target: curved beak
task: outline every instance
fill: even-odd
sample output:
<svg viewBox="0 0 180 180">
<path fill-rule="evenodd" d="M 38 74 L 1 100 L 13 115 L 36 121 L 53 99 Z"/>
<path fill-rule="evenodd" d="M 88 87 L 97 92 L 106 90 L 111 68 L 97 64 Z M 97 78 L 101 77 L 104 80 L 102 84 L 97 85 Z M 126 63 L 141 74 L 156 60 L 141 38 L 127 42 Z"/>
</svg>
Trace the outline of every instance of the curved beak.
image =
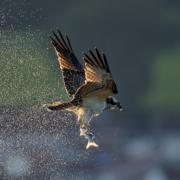
<svg viewBox="0 0 180 180">
<path fill-rule="evenodd" d="M 123 109 L 120 103 L 118 101 L 117 106 L 121 112 Z"/>
</svg>

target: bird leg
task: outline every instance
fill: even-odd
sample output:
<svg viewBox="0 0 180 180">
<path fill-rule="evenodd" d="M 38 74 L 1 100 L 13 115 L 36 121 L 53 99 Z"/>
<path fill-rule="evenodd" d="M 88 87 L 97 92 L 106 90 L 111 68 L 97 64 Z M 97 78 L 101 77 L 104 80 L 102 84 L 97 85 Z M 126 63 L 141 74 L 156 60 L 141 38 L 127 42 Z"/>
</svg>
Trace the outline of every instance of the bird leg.
<svg viewBox="0 0 180 180">
<path fill-rule="evenodd" d="M 89 149 L 91 147 L 98 147 L 98 143 L 97 145 L 95 141 L 94 142 L 95 137 L 93 132 L 91 130 L 90 125 L 89 121 L 90 123 L 90 118 L 87 119 L 88 116 L 89 118 L 89 113 L 87 113 L 85 117 L 84 115 L 84 118 L 80 118 L 80 120 L 78 117 L 78 120 L 80 128 L 80 136 L 84 136 L 84 138 L 88 140 L 88 142 L 86 146 L 86 149 Z"/>
</svg>

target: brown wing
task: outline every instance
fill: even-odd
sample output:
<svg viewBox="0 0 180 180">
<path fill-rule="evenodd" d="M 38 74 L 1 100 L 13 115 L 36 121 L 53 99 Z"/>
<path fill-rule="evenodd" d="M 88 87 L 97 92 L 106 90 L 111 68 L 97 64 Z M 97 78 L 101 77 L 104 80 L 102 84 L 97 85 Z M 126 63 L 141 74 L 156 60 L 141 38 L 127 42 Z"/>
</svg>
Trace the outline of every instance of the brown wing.
<svg viewBox="0 0 180 180">
<path fill-rule="evenodd" d="M 50 37 L 52 41 L 52 43 L 56 51 L 56 52 L 58 59 L 59 64 L 62 71 L 63 78 L 66 90 L 69 95 L 70 96 L 74 95 L 77 90 L 80 86 L 84 84 L 85 80 L 85 74 L 84 70 L 82 66 L 76 57 L 74 53 L 69 39 L 67 35 L 65 39 L 62 34 L 58 29 L 57 33 L 53 32 L 53 38 L 51 35 Z"/>
<path fill-rule="evenodd" d="M 97 48 L 95 48 L 95 52 L 94 52 L 91 50 L 89 50 L 89 55 L 85 53 L 84 55 L 86 56 L 84 57 L 85 63 L 85 75 L 86 81 L 102 83 L 103 82 L 107 80 L 105 79 L 112 79 L 112 77 L 110 69 L 108 65 L 107 60 L 105 54 L 100 54 Z"/>
<path fill-rule="evenodd" d="M 100 53 L 97 48 L 95 48 L 94 52 L 91 50 L 89 50 L 89 56 L 88 54 L 84 54 L 85 66 L 85 73 L 86 83 L 83 85 L 77 90 L 76 97 L 83 95 L 94 94 L 97 96 L 107 97 L 113 94 L 117 94 L 118 92 L 116 85 L 112 77 L 112 76 L 105 54 L 100 54 Z"/>
<path fill-rule="evenodd" d="M 75 96 L 76 99 L 80 97 L 85 97 L 89 95 L 95 93 L 93 92 L 101 91 L 103 87 L 102 84 L 93 82 L 87 82 L 79 88 L 76 93 Z"/>
<path fill-rule="evenodd" d="M 85 56 L 84 61 L 85 59 L 85 76 L 87 83 L 88 81 L 103 84 L 101 85 L 111 89 L 114 94 L 118 93 L 118 91 L 115 83 L 112 77 L 112 75 L 108 64 L 107 59 L 104 53 L 100 54 L 99 50 L 96 47 L 94 51 L 94 52 L 91 50 L 89 50 L 90 55 L 86 54 L 84 54 Z"/>
</svg>

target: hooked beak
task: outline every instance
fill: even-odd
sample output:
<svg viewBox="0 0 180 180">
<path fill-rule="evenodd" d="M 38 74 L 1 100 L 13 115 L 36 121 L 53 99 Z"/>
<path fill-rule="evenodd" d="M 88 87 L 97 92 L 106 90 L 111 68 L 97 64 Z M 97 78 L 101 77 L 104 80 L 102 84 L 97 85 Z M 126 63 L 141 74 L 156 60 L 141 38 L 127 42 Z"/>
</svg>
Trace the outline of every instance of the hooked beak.
<svg viewBox="0 0 180 180">
<path fill-rule="evenodd" d="M 120 103 L 118 101 L 117 106 L 121 112 L 123 109 Z"/>
</svg>

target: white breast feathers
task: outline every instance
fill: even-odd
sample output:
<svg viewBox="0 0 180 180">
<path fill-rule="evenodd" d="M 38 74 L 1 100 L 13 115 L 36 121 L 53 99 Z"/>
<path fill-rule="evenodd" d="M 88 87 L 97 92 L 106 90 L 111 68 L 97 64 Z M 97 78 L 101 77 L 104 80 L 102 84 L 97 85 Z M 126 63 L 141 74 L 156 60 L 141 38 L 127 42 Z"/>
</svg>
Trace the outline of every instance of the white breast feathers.
<svg viewBox="0 0 180 180">
<path fill-rule="evenodd" d="M 83 104 L 84 108 L 86 108 L 90 110 L 90 112 L 91 110 L 93 115 L 97 115 L 103 112 L 103 111 L 106 106 L 106 102 L 103 100 L 96 97 L 90 97 L 92 98 L 88 98 L 84 99 Z"/>
</svg>

